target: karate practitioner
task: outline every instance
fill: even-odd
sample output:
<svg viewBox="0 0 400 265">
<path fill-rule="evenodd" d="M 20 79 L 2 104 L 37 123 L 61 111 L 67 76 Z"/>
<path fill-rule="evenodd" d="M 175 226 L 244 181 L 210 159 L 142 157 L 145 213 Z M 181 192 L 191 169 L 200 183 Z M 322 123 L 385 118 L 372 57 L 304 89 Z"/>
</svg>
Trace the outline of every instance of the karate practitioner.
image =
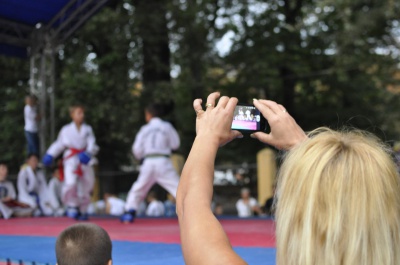
<svg viewBox="0 0 400 265">
<path fill-rule="evenodd" d="M 11 208 L 4 204 L 11 200 L 15 200 L 16 198 L 16 194 L 15 189 L 13 185 L 10 181 L 7 181 L 8 168 L 6 164 L 1 162 L 0 163 L 0 214 L 2 215 L 4 219 L 8 219 L 12 216 L 13 212 Z"/>
<path fill-rule="evenodd" d="M 147 124 L 142 127 L 136 136 L 132 149 L 133 153 L 138 160 L 144 160 L 138 178 L 132 187 L 128 194 L 127 201 L 125 207 L 125 214 L 121 216 L 120 220 L 124 223 L 133 223 L 139 205 L 153 185 L 157 183 L 175 197 L 179 181 L 179 177 L 170 159 L 171 151 L 177 149 L 181 143 L 177 132 L 169 122 L 164 121 L 159 118 L 162 114 L 162 106 L 158 104 L 151 104 L 145 110 L 145 119 Z"/>
<path fill-rule="evenodd" d="M 53 214 L 53 212 L 49 204 L 48 200 L 47 187 L 46 180 L 44 174 L 41 170 L 37 168 L 38 164 L 38 158 L 36 154 L 29 155 L 25 165 L 21 169 L 18 175 L 17 183 L 18 189 L 18 201 L 19 201 L 28 205 L 34 210 L 34 216 L 40 216 L 44 215 L 49 216 Z"/>
<path fill-rule="evenodd" d="M 59 168 L 57 167 L 56 166 L 53 170 L 52 178 L 50 180 L 48 184 L 48 193 L 50 206 L 52 207 L 55 216 L 63 216 L 65 212 L 65 211 L 62 200 L 62 183 L 60 179 L 60 175 Z"/>
<path fill-rule="evenodd" d="M 64 126 L 61 130 L 56 141 L 49 147 L 46 154 L 43 158 L 43 164 L 49 166 L 57 156 L 63 152 L 64 182 L 62 188 L 62 198 L 63 202 L 67 207 L 66 213 L 68 217 L 80 220 L 88 220 L 87 208 L 90 202 L 90 198 L 94 183 L 94 172 L 91 166 L 88 165 L 92 158 L 99 151 L 91 126 L 84 123 L 84 110 L 83 106 L 77 105 L 70 108 L 70 113 L 72 122 Z"/>
</svg>

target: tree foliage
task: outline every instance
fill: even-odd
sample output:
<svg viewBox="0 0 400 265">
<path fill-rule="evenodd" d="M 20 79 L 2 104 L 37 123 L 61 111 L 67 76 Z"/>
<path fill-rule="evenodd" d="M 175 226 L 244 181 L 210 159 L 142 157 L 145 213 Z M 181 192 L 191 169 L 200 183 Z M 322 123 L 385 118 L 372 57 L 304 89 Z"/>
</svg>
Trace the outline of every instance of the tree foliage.
<svg viewBox="0 0 400 265">
<path fill-rule="evenodd" d="M 195 115 L 192 109 L 192 100 L 216 90 L 228 95 L 238 97 L 241 102 L 249 102 L 253 98 L 268 98 L 281 102 L 306 130 L 321 126 L 339 127 L 352 126 L 373 131 L 386 141 L 398 138 L 400 131 L 399 119 L 400 53 L 400 2 L 391 0 L 270 0 L 266 1 L 250 0 L 173 0 L 151 1 L 122 0 L 114 1 L 95 16 L 62 46 L 58 54 L 56 102 L 57 130 L 69 120 L 67 109 L 68 105 L 79 102 L 87 106 L 88 121 L 93 127 L 101 149 L 99 160 L 103 169 L 117 169 L 122 165 L 131 163 L 130 148 L 136 133 L 143 123 L 143 106 L 151 100 L 175 103 L 175 111 L 166 118 L 174 122 L 182 138 L 181 154 L 187 155 L 195 134 L 194 127 Z M 2 117 L 1 121 L 2 157 L 16 165 L 21 161 L 24 148 L 23 135 L 22 99 L 28 83 L 28 62 L 1 56 L 0 67 L 3 78 L 0 82 Z M 220 162 L 240 163 L 255 161 L 255 152 L 264 146 L 247 137 L 229 145 L 221 150 Z"/>
</svg>

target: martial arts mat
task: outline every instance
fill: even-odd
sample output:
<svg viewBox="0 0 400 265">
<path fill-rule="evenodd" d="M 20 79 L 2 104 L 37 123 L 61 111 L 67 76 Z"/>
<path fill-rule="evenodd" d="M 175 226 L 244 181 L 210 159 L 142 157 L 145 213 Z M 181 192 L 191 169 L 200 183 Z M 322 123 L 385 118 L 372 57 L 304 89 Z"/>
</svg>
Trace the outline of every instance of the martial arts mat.
<svg viewBox="0 0 400 265">
<path fill-rule="evenodd" d="M 136 265 L 185 265 L 182 254 L 180 244 L 178 220 L 174 218 L 137 218 L 133 224 L 125 225 L 120 223 L 117 218 L 93 217 L 89 220 L 104 228 L 109 234 L 113 242 L 113 265 Z M 22 260 L 24 265 L 56 264 L 55 253 L 55 243 L 57 235 L 64 229 L 77 222 L 67 218 L 17 218 L 8 220 L 0 220 L 0 265 L 6 265 L 9 258 L 9 264 L 19 264 Z M 220 221 L 228 235 L 235 250 L 240 256 L 250 264 L 270 265 L 275 264 L 275 232 L 273 220 L 267 219 L 250 219 L 222 218 Z"/>
</svg>

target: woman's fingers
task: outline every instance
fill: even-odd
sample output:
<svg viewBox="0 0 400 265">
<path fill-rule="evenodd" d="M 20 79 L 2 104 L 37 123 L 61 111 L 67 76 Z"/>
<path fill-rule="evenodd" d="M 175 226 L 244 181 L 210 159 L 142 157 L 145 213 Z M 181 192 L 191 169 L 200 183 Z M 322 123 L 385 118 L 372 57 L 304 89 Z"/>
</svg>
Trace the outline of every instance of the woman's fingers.
<svg viewBox="0 0 400 265">
<path fill-rule="evenodd" d="M 275 114 L 271 111 L 268 106 L 262 103 L 261 100 L 254 99 L 253 102 L 253 103 L 255 106 L 262 114 L 267 120 L 269 120 L 271 119 L 273 114 Z"/>
<path fill-rule="evenodd" d="M 202 104 L 202 99 L 195 99 L 193 103 L 193 107 L 197 115 L 198 115 L 204 112 L 204 111 L 201 104 Z"/>
<path fill-rule="evenodd" d="M 220 93 L 218 92 L 214 92 L 212 93 L 208 96 L 206 106 L 207 110 L 210 109 L 214 108 L 215 107 L 215 103 L 218 98 L 220 97 Z"/>
<path fill-rule="evenodd" d="M 270 134 L 265 133 L 261 132 L 256 132 L 250 135 L 253 138 L 257 139 L 262 142 L 265 143 L 272 145 L 274 145 L 273 140 Z"/>
<path fill-rule="evenodd" d="M 225 96 L 222 96 L 219 100 L 217 106 L 218 107 L 225 108 L 229 100 L 229 97 Z"/>
<path fill-rule="evenodd" d="M 193 107 L 195 111 L 201 109 L 202 109 L 201 103 L 202 105 L 202 99 L 195 99 L 193 103 Z"/>
<path fill-rule="evenodd" d="M 231 114 L 233 115 L 236 105 L 237 107 L 238 99 L 234 97 L 230 97 L 225 107 L 226 110 L 233 113 Z"/>
<path fill-rule="evenodd" d="M 273 112 L 278 115 L 282 113 L 283 111 L 279 105 L 275 102 L 270 100 L 258 100 L 260 103 L 266 106 Z"/>
</svg>

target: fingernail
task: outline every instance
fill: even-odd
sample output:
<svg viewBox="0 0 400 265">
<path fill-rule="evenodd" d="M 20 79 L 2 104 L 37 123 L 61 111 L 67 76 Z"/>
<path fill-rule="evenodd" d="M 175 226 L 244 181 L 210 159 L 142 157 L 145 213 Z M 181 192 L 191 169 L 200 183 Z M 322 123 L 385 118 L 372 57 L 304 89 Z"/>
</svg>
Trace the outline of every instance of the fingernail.
<svg viewBox="0 0 400 265">
<path fill-rule="evenodd" d="M 241 134 L 236 137 L 238 138 L 243 138 L 243 135 Z"/>
<path fill-rule="evenodd" d="M 253 101 L 258 101 L 258 99 L 254 98 L 253 97 Z"/>
<path fill-rule="evenodd" d="M 251 139 L 252 138 L 256 138 L 255 135 L 256 134 L 250 134 Z"/>
</svg>

